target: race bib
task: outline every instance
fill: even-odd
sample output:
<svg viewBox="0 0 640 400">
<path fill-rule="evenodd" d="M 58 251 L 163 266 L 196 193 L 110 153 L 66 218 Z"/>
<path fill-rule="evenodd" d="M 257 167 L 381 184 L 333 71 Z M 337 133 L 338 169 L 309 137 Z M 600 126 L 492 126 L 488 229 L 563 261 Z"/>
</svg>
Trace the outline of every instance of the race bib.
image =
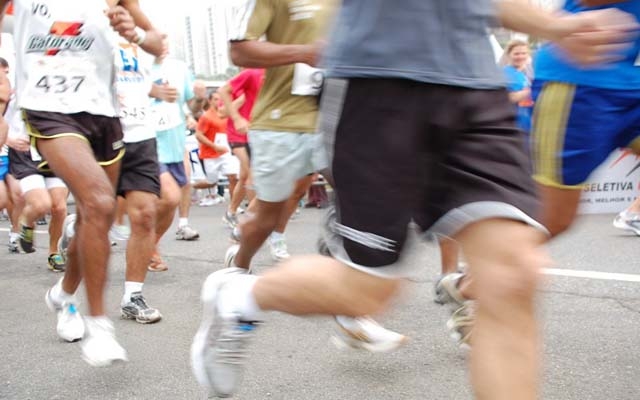
<svg viewBox="0 0 640 400">
<path fill-rule="evenodd" d="M 142 105 L 140 106 L 121 106 L 120 111 L 120 116 L 121 122 L 125 125 L 133 125 L 144 124 L 149 114 L 149 110 L 147 106 Z"/>
<path fill-rule="evenodd" d="M 180 109 L 177 103 L 172 103 L 162 102 L 153 106 L 153 116 L 157 132 L 171 129 L 176 127 L 183 123 Z"/>
<path fill-rule="evenodd" d="M 228 140 L 227 134 L 225 133 L 218 132 L 215 136 L 214 143 L 216 145 L 224 147 L 230 151 L 230 146 Z"/>
<path fill-rule="evenodd" d="M 305 96 L 317 96 L 321 91 L 324 79 L 324 74 L 323 70 L 309 66 L 308 64 L 300 63 L 296 63 L 294 67 L 294 74 L 291 93 L 292 95 Z"/>
<path fill-rule="evenodd" d="M 98 92 L 96 65 L 91 61 L 81 58 L 53 57 L 43 57 L 34 62 L 29 70 L 29 79 L 25 89 L 25 97 L 29 98 L 31 103 L 36 102 L 41 106 L 53 105 L 57 107 L 61 104 L 73 106 L 78 104 L 82 104 L 108 94 Z"/>
</svg>

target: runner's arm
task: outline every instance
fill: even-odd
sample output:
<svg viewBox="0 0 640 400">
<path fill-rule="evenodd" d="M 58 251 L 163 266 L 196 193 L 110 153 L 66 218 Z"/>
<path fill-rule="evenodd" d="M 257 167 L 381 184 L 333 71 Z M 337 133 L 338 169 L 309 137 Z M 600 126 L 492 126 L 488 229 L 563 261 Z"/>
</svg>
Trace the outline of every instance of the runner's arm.
<svg viewBox="0 0 640 400">
<path fill-rule="evenodd" d="M 574 14 L 560 14 L 551 12 L 530 4 L 525 0 L 495 0 L 498 18 L 505 28 L 525 33 L 555 42 L 570 57 L 583 64 L 605 63 L 620 59 L 623 50 L 633 44 L 638 30 L 638 23 L 632 15 L 615 8 L 579 12 Z"/>
<path fill-rule="evenodd" d="M 244 94 L 237 99 L 233 101 L 231 84 L 227 83 L 219 88 L 217 92 L 223 102 L 228 115 L 234 122 L 240 118 L 239 110 L 240 106 L 235 102 L 241 98 L 244 99 Z M 244 100 L 241 101 L 244 103 Z"/>
<path fill-rule="evenodd" d="M 138 45 L 145 51 L 155 56 L 161 56 L 166 50 L 163 42 L 167 35 L 156 29 L 140 7 L 138 0 L 120 0 L 119 4 L 125 8 L 129 12 L 135 23 L 135 25 L 145 31 L 145 36 L 143 41 Z"/>
<path fill-rule="evenodd" d="M 207 90 L 206 86 L 204 82 L 200 80 L 195 80 L 193 84 L 193 89 L 194 97 L 186 101 L 192 116 L 200 115 L 206 102 L 206 96 Z"/>
<path fill-rule="evenodd" d="M 213 142 L 206 137 L 203 132 L 197 129 L 195 133 L 196 137 L 197 140 L 204 145 L 209 147 L 219 154 L 223 154 L 227 152 L 229 150 L 222 146 L 218 145 Z"/>
<path fill-rule="evenodd" d="M 305 44 L 277 44 L 266 41 L 250 40 L 230 41 L 230 57 L 233 63 L 238 66 L 253 68 L 268 68 L 299 63 L 304 63 L 314 66 L 318 63 L 319 54 L 322 47 L 321 43 Z"/>
</svg>

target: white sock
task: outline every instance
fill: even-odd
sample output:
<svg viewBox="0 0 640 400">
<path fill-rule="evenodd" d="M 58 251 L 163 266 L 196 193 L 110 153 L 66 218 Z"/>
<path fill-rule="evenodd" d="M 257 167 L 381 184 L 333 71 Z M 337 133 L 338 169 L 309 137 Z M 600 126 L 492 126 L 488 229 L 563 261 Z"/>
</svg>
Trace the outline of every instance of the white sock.
<svg viewBox="0 0 640 400">
<path fill-rule="evenodd" d="M 143 287 L 144 283 L 140 282 L 127 281 L 126 280 L 124 285 L 125 289 L 123 297 L 121 301 L 121 305 L 124 305 L 130 301 L 131 295 L 132 293 L 137 292 L 141 292 Z"/>
<path fill-rule="evenodd" d="M 56 302 L 61 304 L 67 302 L 75 302 L 75 294 L 66 293 L 62 287 L 62 283 L 63 279 L 61 278 L 53 287 L 51 290 L 51 296 Z"/>
<path fill-rule="evenodd" d="M 188 218 L 184 218 L 180 217 L 178 223 L 178 227 L 180 228 L 184 227 L 188 225 Z"/>
<path fill-rule="evenodd" d="M 252 275 L 240 275 L 232 278 L 222 289 L 219 296 L 219 305 L 221 312 L 225 314 L 238 313 L 241 319 L 249 321 L 257 321 L 261 319 L 263 313 L 257 304 L 254 296 L 252 292 L 253 288 L 259 277 Z"/>
<path fill-rule="evenodd" d="M 281 233 L 274 231 L 270 234 L 270 238 L 271 242 L 275 242 L 281 240 L 285 240 L 285 236 L 284 233 Z"/>
</svg>

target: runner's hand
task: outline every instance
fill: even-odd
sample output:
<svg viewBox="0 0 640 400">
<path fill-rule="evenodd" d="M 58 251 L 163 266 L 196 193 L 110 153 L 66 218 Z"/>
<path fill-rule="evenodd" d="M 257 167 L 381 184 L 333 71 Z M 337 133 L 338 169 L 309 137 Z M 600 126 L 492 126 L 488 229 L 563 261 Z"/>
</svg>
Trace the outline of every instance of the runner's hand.
<svg viewBox="0 0 640 400">
<path fill-rule="evenodd" d="M 28 138 L 20 137 L 16 138 L 8 137 L 6 141 L 7 146 L 19 152 L 25 152 L 30 150 L 30 142 Z"/>
<path fill-rule="evenodd" d="M 113 29 L 129 42 L 135 42 L 138 40 L 138 36 L 135 30 L 136 25 L 134 20 L 130 13 L 122 6 L 115 6 L 106 11 L 107 16 Z"/>
<path fill-rule="evenodd" d="M 157 84 L 153 83 L 152 88 L 150 95 L 155 98 L 159 99 L 163 101 L 172 103 L 176 101 L 178 97 L 178 93 L 176 88 L 168 85 L 167 83 Z"/>
<path fill-rule="evenodd" d="M 221 145 L 214 145 L 214 151 L 220 155 L 221 155 L 225 154 L 229 152 L 229 148 L 226 147 Z"/>
<path fill-rule="evenodd" d="M 614 8 L 588 11 L 564 15 L 559 18 L 556 28 L 556 38 L 554 42 L 574 60 L 581 64 L 600 64 L 613 62 L 623 58 L 623 53 L 631 46 L 638 35 L 640 26 L 633 15 Z"/>
<path fill-rule="evenodd" d="M 246 119 L 242 117 L 239 117 L 233 120 L 236 131 L 240 134 L 247 134 L 249 130 L 250 124 Z"/>
</svg>

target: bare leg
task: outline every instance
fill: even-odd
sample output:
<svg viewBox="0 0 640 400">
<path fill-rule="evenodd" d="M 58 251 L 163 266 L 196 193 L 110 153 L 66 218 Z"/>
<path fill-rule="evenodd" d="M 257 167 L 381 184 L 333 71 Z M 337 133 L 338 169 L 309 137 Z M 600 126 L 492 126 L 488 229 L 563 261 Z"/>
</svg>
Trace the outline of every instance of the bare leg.
<svg viewBox="0 0 640 400">
<path fill-rule="evenodd" d="M 275 232 L 284 233 L 287 225 L 291 217 L 296 210 L 300 200 L 307 192 L 313 181 L 313 176 L 309 175 L 302 178 L 297 181 L 294 190 L 289 198 L 286 202 L 283 210 L 274 229 Z"/>
<path fill-rule="evenodd" d="M 67 183 L 75 198 L 78 217 L 76 221 L 75 234 L 69 248 L 67 269 L 62 285 L 63 290 L 68 293 L 74 293 L 79 285 L 80 279 L 84 276 L 90 316 L 101 316 L 105 314 L 103 293 L 106 281 L 108 259 L 110 254 L 110 244 L 108 238 L 108 232 L 113 221 L 115 213 L 115 186 L 119 172 L 120 163 L 116 163 L 102 169 L 96 162 L 91 147 L 85 142 L 74 137 L 63 137 L 38 141 L 38 150 L 48 161 L 53 171 Z"/>
<path fill-rule="evenodd" d="M 147 272 L 147 267 L 155 249 L 156 215 L 156 202 L 157 196 L 151 193 L 138 191 L 131 191 L 126 194 L 127 202 L 127 212 L 130 218 L 131 232 L 126 251 L 126 269 L 125 280 L 128 282 L 144 282 Z"/>
<path fill-rule="evenodd" d="M 236 266 L 247 269 L 249 268 L 252 258 L 262 245 L 275 227 L 279 218 L 285 207 L 286 201 L 275 203 L 262 201 L 255 198 L 255 215 L 248 218 L 242 222 L 240 228 L 242 233 L 240 249 L 235 257 Z"/>
<path fill-rule="evenodd" d="M 439 238 L 439 243 L 441 259 L 441 271 L 442 275 L 453 273 L 458 271 L 459 251 L 460 251 L 459 246 L 456 241 L 445 237 L 441 237 L 443 238 Z"/>
<path fill-rule="evenodd" d="M 183 161 L 186 176 L 187 180 L 187 184 L 181 188 L 181 195 L 179 203 L 179 218 L 188 218 L 191 205 L 191 165 L 189 155 L 186 151 Z"/>
<path fill-rule="evenodd" d="M 22 210 L 22 213 L 20 217 L 20 223 L 26 226 L 33 228 L 37 219 L 43 216 L 51 210 L 51 199 L 48 191 L 43 188 L 30 190 L 23 194 L 25 205 Z"/>
<path fill-rule="evenodd" d="M 539 329 L 535 315 L 535 293 L 538 282 L 540 268 L 550 262 L 541 246 L 546 238 L 542 233 L 520 222 L 498 219 L 479 221 L 467 227 L 458 235 L 477 289 L 476 314 L 470 363 L 473 387 L 477 399 L 505 400 L 512 399 L 533 400 L 537 398 L 539 375 Z"/>
<path fill-rule="evenodd" d="M 250 202 L 255 197 L 255 193 L 251 190 L 246 189 L 250 181 L 250 163 L 246 148 L 237 148 L 233 150 L 234 154 L 240 161 L 240 172 L 238 176 L 238 181 L 233 191 L 230 190 L 231 195 L 231 199 L 228 210 L 235 215 L 237 209 L 246 195 Z"/>
<path fill-rule="evenodd" d="M 121 196 L 117 196 L 117 204 L 115 220 L 115 224 L 118 225 L 123 225 L 125 224 L 124 219 L 127 209 L 127 203 L 125 198 Z"/>
<path fill-rule="evenodd" d="M 559 235 L 568 229 L 575 219 L 581 194 L 580 188 L 558 188 L 539 184 L 538 186 L 542 204 L 542 223 L 550 232 L 552 237 Z"/>
<path fill-rule="evenodd" d="M 400 280 L 378 278 L 346 266 L 331 258 L 318 255 L 296 256 L 285 261 L 276 268 L 271 269 L 258 279 L 253 289 L 253 294 L 259 307 L 263 310 L 280 311 L 296 315 L 341 315 L 354 317 L 381 313 L 399 287 Z"/>
<path fill-rule="evenodd" d="M 51 199 L 51 220 L 49 226 L 49 254 L 53 254 L 58 252 L 57 247 L 58 240 L 60 239 L 64 220 L 67 214 L 67 206 L 68 188 L 54 188 L 49 191 Z"/>
<path fill-rule="evenodd" d="M 180 188 L 175 180 L 169 172 L 166 172 L 160 175 L 161 187 L 161 196 L 157 203 L 156 237 L 156 241 L 159 242 L 162 237 L 172 224 L 176 208 L 179 204 L 181 199 L 181 192 Z"/>
</svg>

